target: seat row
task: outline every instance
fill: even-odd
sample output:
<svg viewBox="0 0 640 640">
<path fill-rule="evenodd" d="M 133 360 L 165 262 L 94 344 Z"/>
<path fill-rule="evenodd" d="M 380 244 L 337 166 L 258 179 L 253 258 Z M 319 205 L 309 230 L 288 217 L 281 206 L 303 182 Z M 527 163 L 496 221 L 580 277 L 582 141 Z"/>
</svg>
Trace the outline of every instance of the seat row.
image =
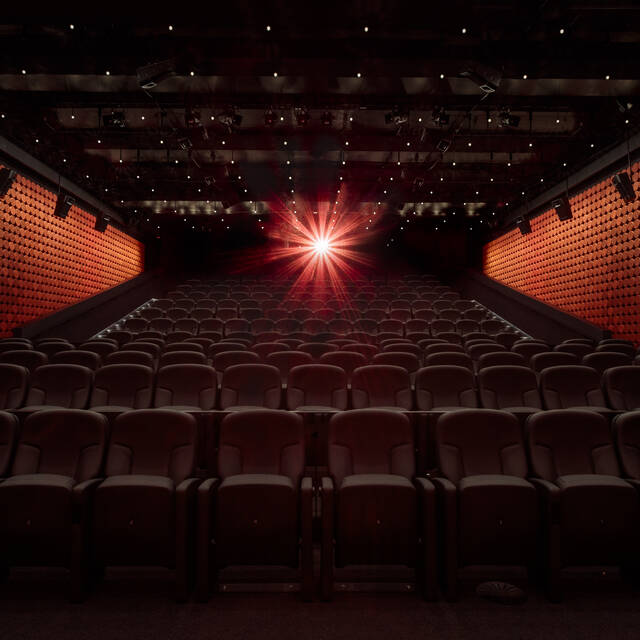
<svg viewBox="0 0 640 640">
<path fill-rule="evenodd" d="M 170 406 L 190 411 L 233 410 L 248 406 L 324 412 L 367 407 L 393 407 L 404 410 L 440 411 L 481 406 L 525 414 L 545 409 L 586 407 L 603 412 L 640 409 L 640 367 L 624 366 L 607 369 L 601 377 L 595 369 L 580 365 L 553 366 L 543 369 L 538 377 L 530 368 L 514 365 L 490 366 L 479 370 L 476 377 L 468 368 L 455 365 L 432 365 L 419 368 L 413 376 L 402 366 L 380 363 L 355 367 L 351 372 L 325 359 L 323 363 L 299 363 L 295 352 L 274 352 L 266 360 L 280 365 L 251 362 L 238 363 L 240 352 L 222 352 L 214 362 L 220 366 L 220 371 L 206 364 L 166 364 L 154 372 L 153 367 L 141 364 L 108 364 L 95 370 L 76 364 L 51 364 L 38 367 L 30 374 L 26 368 L 13 364 L 0 364 L 0 408 L 28 413 L 50 406 L 73 408 L 90 408 L 105 412 L 119 412 L 131 409 Z"/>
<path fill-rule="evenodd" d="M 605 418 L 589 410 L 557 410 L 530 415 L 523 431 L 513 415 L 496 410 L 462 410 L 441 415 L 436 426 L 437 472 L 428 478 L 416 473 L 414 433 L 405 414 L 379 409 L 345 411 L 330 418 L 327 443 L 327 474 L 316 482 L 306 476 L 303 419 L 294 413 L 262 409 L 228 414 L 221 423 L 215 476 L 204 478 L 195 476 L 199 442 L 194 416 L 161 409 L 132 411 L 119 415 L 110 427 L 105 417 L 93 411 L 56 409 L 32 413 L 19 430 L 15 416 L 0 411 L 0 521 L 0 564 L 5 567 L 31 565 L 63 566 L 71 570 L 72 599 L 80 600 L 91 579 L 107 566 L 162 566 L 175 570 L 177 598 L 185 601 L 194 586 L 197 599 L 205 601 L 216 588 L 220 570 L 237 565 L 276 565 L 296 570 L 305 599 L 314 596 L 313 499 L 316 494 L 320 516 L 320 588 L 323 599 L 330 599 L 335 575 L 343 568 L 361 565 L 402 565 L 413 568 L 425 598 L 437 598 L 439 578 L 447 598 L 455 598 L 460 570 L 473 565 L 527 567 L 530 579 L 541 576 L 552 600 L 560 598 L 563 569 L 582 566 L 617 566 L 636 577 L 640 562 L 640 467 L 635 453 L 640 447 L 640 411 L 619 415 L 610 429 Z"/>
</svg>

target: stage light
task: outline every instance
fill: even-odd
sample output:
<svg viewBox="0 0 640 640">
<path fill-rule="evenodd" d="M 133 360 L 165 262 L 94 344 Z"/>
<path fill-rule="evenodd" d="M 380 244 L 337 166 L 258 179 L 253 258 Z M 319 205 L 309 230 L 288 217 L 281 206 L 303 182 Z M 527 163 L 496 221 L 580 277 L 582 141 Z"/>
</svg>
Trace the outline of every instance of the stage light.
<svg viewBox="0 0 640 640">
<path fill-rule="evenodd" d="M 322 113 L 321 118 L 321 123 L 326 126 L 331 126 L 332 123 L 334 118 L 333 114 L 327 111 Z"/>
<path fill-rule="evenodd" d="M 100 232 L 105 232 L 111 219 L 106 215 L 97 215 L 94 229 Z"/>
<path fill-rule="evenodd" d="M 307 125 L 310 119 L 310 115 L 308 111 L 305 107 L 295 108 L 295 116 L 298 126 L 303 126 Z M 285 143 L 286 145 L 286 140 Z"/>
<path fill-rule="evenodd" d="M 621 172 L 613 176 L 612 183 L 620 195 L 623 199 L 625 203 L 633 203 L 636 199 L 636 195 L 633 184 L 628 173 L 626 172 Z"/>
<path fill-rule="evenodd" d="M 323 255 L 327 253 L 330 247 L 329 241 L 325 238 L 321 237 L 315 240 L 314 245 L 315 252 L 318 254 Z"/>
<path fill-rule="evenodd" d="M 557 216 L 560 221 L 564 221 L 568 220 L 572 218 L 572 213 L 570 203 L 568 197 L 561 197 L 553 200 L 551 204 L 555 211 Z"/>
<path fill-rule="evenodd" d="M 54 215 L 62 219 L 66 218 L 71 207 L 75 205 L 76 202 L 74 198 L 68 195 L 64 196 L 63 197 L 60 193 L 57 198 L 56 205 L 54 211 Z"/>
<path fill-rule="evenodd" d="M 270 109 L 265 112 L 264 117 L 264 121 L 266 126 L 274 126 L 278 119 L 277 114 L 272 110 Z"/>
<path fill-rule="evenodd" d="M 531 230 L 531 225 L 529 220 L 523 217 L 516 219 L 516 224 L 522 235 L 526 235 L 531 233 L 532 229 Z"/>
<path fill-rule="evenodd" d="M 0 170 L 0 197 L 4 196 L 8 192 L 11 187 L 16 176 L 16 172 L 5 167 Z"/>
</svg>

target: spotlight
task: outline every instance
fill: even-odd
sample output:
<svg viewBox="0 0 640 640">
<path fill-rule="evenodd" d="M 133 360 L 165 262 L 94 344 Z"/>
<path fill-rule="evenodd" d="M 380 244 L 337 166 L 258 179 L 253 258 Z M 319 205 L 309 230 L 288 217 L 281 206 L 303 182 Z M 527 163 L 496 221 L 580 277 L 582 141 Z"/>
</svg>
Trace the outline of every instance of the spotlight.
<svg viewBox="0 0 640 640">
<path fill-rule="evenodd" d="M 4 196 L 10 189 L 17 174 L 14 170 L 11 170 L 4 166 L 0 171 L 0 197 Z"/>
<path fill-rule="evenodd" d="M 572 213 L 570 203 L 567 197 L 561 197 L 553 200 L 551 204 L 555 211 L 557 216 L 560 221 L 564 221 L 568 220 L 572 218 Z"/>
<path fill-rule="evenodd" d="M 409 118 L 409 113 L 405 110 L 401 110 L 399 107 L 395 106 L 391 112 L 385 114 L 385 124 L 392 124 L 396 126 L 402 125 L 408 122 Z"/>
<path fill-rule="evenodd" d="M 310 115 L 306 107 L 295 108 L 295 117 L 298 125 L 303 126 L 307 125 L 310 119 Z"/>
<path fill-rule="evenodd" d="M 71 207 L 75 205 L 76 202 L 75 199 L 68 195 L 62 197 L 60 193 L 57 198 L 56 205 L 54 211 L 54 215 L 62 219 L 66 218 Z"/>
<path fill-rule="evenodd" d="M 516 223 L 522 235 L 526 235 L 531 233 L 531 225 L 529 220 L 523 217 L 516 219 Z"/>
<path fill-rule="evenodd" d="M 277 113 L 270 109 L 265 112 L 264 117 L 264 121 L 266 126 L 274 126 L 278 119 Z"/>
<path fill-rule="evenodd" d="M 139 85 L 143 89 L 150 89 L 155 87 L 166 79 L 175 75 L 175 66 L 173 60 L 167 60 L 140 67 L 136 70 L 136 74 Z"/>
<path fill-rule="evenodd" d="M 327 111 L 322 113 L 321 118 L 321 123 L 326 126 L 331 126 L 334 118 L 333 114 Z"/>
<path fill-rule="evenodd" d="M 625 203 L 631 203 L 635 201 L 637 196 L 636 195 L 633 184 L 628 173 L 626 172 L 621 172 L 613 176 L 612 181 L 613 184 Z"/>
<path fill-rule="evenodd" d="M 103 116 L 103 123 L 105 128 L 112 129 L 121 129 L 126 127 L 126 120 L 124 112 L 113 112 Z"/>
<path fill-rule="evenodd" d="M 434 106 L 431 116 L 432 122 L 436 125 L 441 127 L 444 126 L 448 126 L 450 121 L 450 116 L 445 112 L 444 108 L 438 106 Z"/>
<path fill-rule="evenodd" d="M 518 128 L 520 121 L 521 117 L 511 115 L 510 110 L 505 108 L 499 112 L 498 117 L 498 123 L 499 127 L 504 128 Z"/>
<path fill-rule="evenodd" d="M 315 240 L 314 244 L 314 248 L 316 253 L 322 255 L 326 254 L 329 249 L 329 241 L 325 238 L 320 237 Z"/>
<path fill-rule="evenodd" d="M 105 215 L 97 215 L 94 229 L 100 232 L 105 232 L 107 228 L 109 223 L 111 220 L 109 216 Z"/>
</svg>

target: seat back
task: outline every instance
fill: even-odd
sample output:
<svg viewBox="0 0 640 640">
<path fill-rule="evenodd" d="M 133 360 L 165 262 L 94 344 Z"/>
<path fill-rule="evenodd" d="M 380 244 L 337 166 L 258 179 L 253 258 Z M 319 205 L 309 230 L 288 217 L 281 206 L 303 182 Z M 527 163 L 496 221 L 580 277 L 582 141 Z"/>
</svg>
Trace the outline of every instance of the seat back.
<svg viewBox="0 0 640 640">
<path fill-rule="evenodd" d="M 268 409 L 258 409 L 253 411 L 228 414 L 222 421 L 220 428 L 218 455 L 218 475 L 223 479 L 236 474 L 270 474 L 287 476 L 291 479 L 294 486 L 298 486 L 304 470 L 305 459 L 304 450 L 304 433 L 302 417 L 293 413 Z"/>
<path fill-rule="evenodd" d="M 330 407 L 342 410 L 346 409 L 348 400 L 347 389 L 347 377 L 345 371 L 340 367 L 328 364 L 307 364 L 294 367 L 290 370 L 287 385 L 287 405 L 290 411 L 302 406 L 319 406 Z"/>
<path fill-rule="evenodd" d="M 544 352 L 536 353 L 532 355 L 529 361 L 530 366 L 536 373 L 540 373 L 544 369 L 551 366 L 574 365 L 580 364 L 576 355 L 569 353 L 554 351 Z"/>
<path fill-rule="evenodd" d="M 120 414 L 114 422 L 110 438 L 105 467 L 105 476 L 126 475 L 148 475 L 169 477 L 177 484 L 189 477 L 193 476 L 196 458 L 196 437 L 197 425 L 194 416 L 173 410 L 153 409 L 141 409 Z"/>
<path fill-rule="evenodd" d="M 396 350 L 390 351 L 385 350 L 381 353 L 376 354 L 372 360 L 372 364 L 379 365 L 389 365 L 398 366 L 406 369 L 409 373 L 413 373 L 417 371 L 420 365 L 419 357 L 416 354 L 405 351 Z"/>
<path fill-rule="evenodd" d="M 20 349 L 16 350 L 10 350 L 0 353 L 0 363 L 8 363 L 18 365 L 27 368 L 30 372 L 34 371 L 37 367 L 47 364 L 48 358 L 46 354 L 32 349 Z"/>
<path fill-rule="evenodd" d="M 437 365 L 424 367 L 417 372 L 415 385 L 417 406 L 419 410 L 430 410 L 442 407 L 463 407 L 474 408 L 478 406 L 477 396 L 474 386 L 473 373 L 467 368 L 454 365 Z"/>
<path fill-rule="evenodd" d="M 156 378 L 156 385 L 154 403 L 154 407 L 173 406 L 193 406 L 205 410 L 211 410 L 216 406 L 217 386 L 216 372 L 212 367 L 202 364 L 170 364 L 159 369 Z"/>
<path fill-rule="evenodd" d="M 549 481 L 554 481 L 561 476 L 577 474 L 599 474 L 620 476 L 620 470 L 610 429 L 606 418 L 599 414 L 589 410 L 572 409 L 568 410 L 552 410 L 534 413 L 526 421 L 526 436 L 534 475 Z"/>
<path fill-rule="evenodd" d="M 597 372 L 589 367 L 577 365 L 565 365 L 545 368 L 540 374 L 540 390 L 546 409 L 558 409 L 585 406 L 592 406 L 605 407 L 606 403 L 600 385 L 600 378 Z"/>
<path fill-rule="evenodd" d="M 83 366 L 95 371 L 101 365 L 101 359 L 100 355 L 92 351 L 79 350 L 62 351 L 55 354 L 51 357 L 51 364 L 75 364 Z"/>
<path fill-rule="evenodd" d="M 277 367 L 280 372 L 281 378 L 284 383 L 287 382 L 289 373 L 292 368 L 301 365 L 313 363 L 313 357 L 308 353 L 296 350 L 286 349 L 287 345 L 282 344 L 283 349 L 268 354 L 265 358 L 265 363 Z"/>
<path fill-rule="evenodd" d="M 33 474 L 40 473 L 61 475 L 73 478 L 78 483 L 98 476 L 102 467 L 107 440 L 108 424 L 106 417 L 94 412 L 72 409 L 50 409 L 40 411 L 29 415 L 22 426 L 11 470 L 11 475 Z"/>
<path fill-rule="evenodd" d="M 26 396 L 29 377 L 29 372 L 27 368 L 19 365 L 3 363 L 0 366 L 0 409 L 7 410 L 15 409 L 21 407 L 24 401 Z"/>
<path fill-rule="evenodd" d="M 482 406 L 489 409 L 500 409 L 512 407 L 520 407 L 543 408 L 537 385 L 536 374 L 526 366 L 497 365 L 481 369 L 478 374 L 478 384 Z"/>
<path fill-rule="evenodd" d="M 148 366 L 133 364 L 113 364 L 102 367 L 96 372 L 93 391 L 91 395 L 90 407 L 103 406 L 121 406 L 133 409 L 143 409 L 151 406 L 153 386 L 153 370 Z"/>
<path fill-rule="evenodd" d="M 609 404 L 610 408 L 620 411 L 628 411 L 640 409 L 640 367 L 631 365 L 627 366 L 614 367 L 606 370 L 602 378 L 603 384 Z"/>
<path fill-rule="evenodd" d="M 504 412 L 486 409 L 466 409 L 442 414 L 437 421 L 435 439 L 439 467 L 444 476 L 455 483 L 467 476 L 489 474 L 507 475 L 525 478 L 528 473 L 526 453 L 520 427 L 516 417 Z"/>
<path fill-rule="evenodd" d="M 640 411 L 633 411 L 617 416 L 614 421 L 613 426 L 614 437 L 619 455 L 624 477 L 640 480 Z"/>
<path fill-rule="evenodd" d="M 273 365 L 252 363 L 233 365 L 226 368 L 223 372 L 220 395 L 220 408 L 225 409 L 231 406 L 255 406 L 276 409 L 280 406 L 281 392 L 281 380 L 279 370 Z"/>
<path fill-rule="evenodd" d="M 333 365 L 342 368 L 346 374 L 348 383 L 350 382 L 353 372 L 356 368 L 367 365 L 367 359 L 363 354 L 355 351 L 345 350 L 338 351 L 325 353 L 321 356 L 320 361 L 323 364 Z M 349 345 L 344 345 L 344 349 L 348 348 Z"/>
<path fill-rule="evenodd" d="M 413 431 L 407 416 L 395 411 L 379 409 L 361 409 L 334 414 L 329 422 L 328 441 L 328 467 L 338 489 L 345 477 L 358 474 L 390 474 L 403 476 L 411 480 L 415 474 L 414 447 Z"/>
<path fill-rule="evenodd" d="M 382 365 L 368 365 L 355 369 L 352 378 L 352 400 L 354 409 L 360 409 L 368 407 L 385 407 L 393 406 L 409 410 L 412 406 L 412 396 L 410 380 L 408 371 L 402 367 L 380 364 Z"/>
<path fill-rule="evenodd" d="M 425 366 L 451 365 L 464 367 L 472 371 L 474 370 L 473 362 L 470 356 L 464 353 L 447 351 L 428 354 L 425 359 Z"/>
<path fill-rule="evenodd" d="M 631 365 L 632 360 L 630 356 L 624 353 L 618 352 L 599 351 L 585 356 L 582 361 L 583 364 L 596 370 L 601 375 L 608 369 L 614 367 L 618 367 L 627 365 Z"/>
<path fill-rule="evenodd" d="M 478 370 L 479 370 L 489 367 L 510 365 L 522 367 L 526 367 L 527 363 L 523 356 L 519 354 L 507 351 L 503 352 L 492 352 L 481 355 L 478 359 L 477 364 Z"/>
<path fill-rule="evenodd" d="M 5 411 L 0 411 L 0 478 L 5 477 L 9 472 L 11 462 L 13 458 L 14 449 L 17 442 L 19 430 L 19 424 L 17 416 Z"/>
<path fill-rule="evenodd" d="M 49 405 L 77 409 L 84 409 L 87 405 L 94 373 L 89 369 L 80 365 L 66 364 L 52 364 L 39 367 L 32 373 L 29 390 L 25 404 L 29 406 L 38 405 Z"/>
</svg>

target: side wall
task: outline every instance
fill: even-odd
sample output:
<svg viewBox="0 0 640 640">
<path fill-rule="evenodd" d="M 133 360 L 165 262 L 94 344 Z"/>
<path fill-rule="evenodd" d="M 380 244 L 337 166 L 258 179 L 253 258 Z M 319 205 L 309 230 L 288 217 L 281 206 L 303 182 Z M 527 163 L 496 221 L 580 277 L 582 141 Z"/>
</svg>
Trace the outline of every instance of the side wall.
<svg viewBox="0 0 640 640">
<path fill-rule="evenodd" d="M 65 220 L 53 215 L 57 194 L 18 174 L 6 196 L 0 197 L 0 336 L 10 336 L 12 329 L 46 316 L 135 277 L 144 271 L 144 244 L 110 225 L 104 234 L 94 230 L 95 216 L 74 205 Z"/>
<path fill-rule="evenodd" d="M 561 222 L 552 208 L 531 219 L 532 234 L 524 235 L 515 229 L 486 244 L 483 249 L 483 271 L 485 275 L 505 285 L 567 313 L 612 332 L 612 336 L 640 342 L 640 201 L 625 205 L 608 177 L 570 198 L 573 219 Z M 634 186 L 638 194 L 640 162 L 633 165 Z"/>
</svg>

